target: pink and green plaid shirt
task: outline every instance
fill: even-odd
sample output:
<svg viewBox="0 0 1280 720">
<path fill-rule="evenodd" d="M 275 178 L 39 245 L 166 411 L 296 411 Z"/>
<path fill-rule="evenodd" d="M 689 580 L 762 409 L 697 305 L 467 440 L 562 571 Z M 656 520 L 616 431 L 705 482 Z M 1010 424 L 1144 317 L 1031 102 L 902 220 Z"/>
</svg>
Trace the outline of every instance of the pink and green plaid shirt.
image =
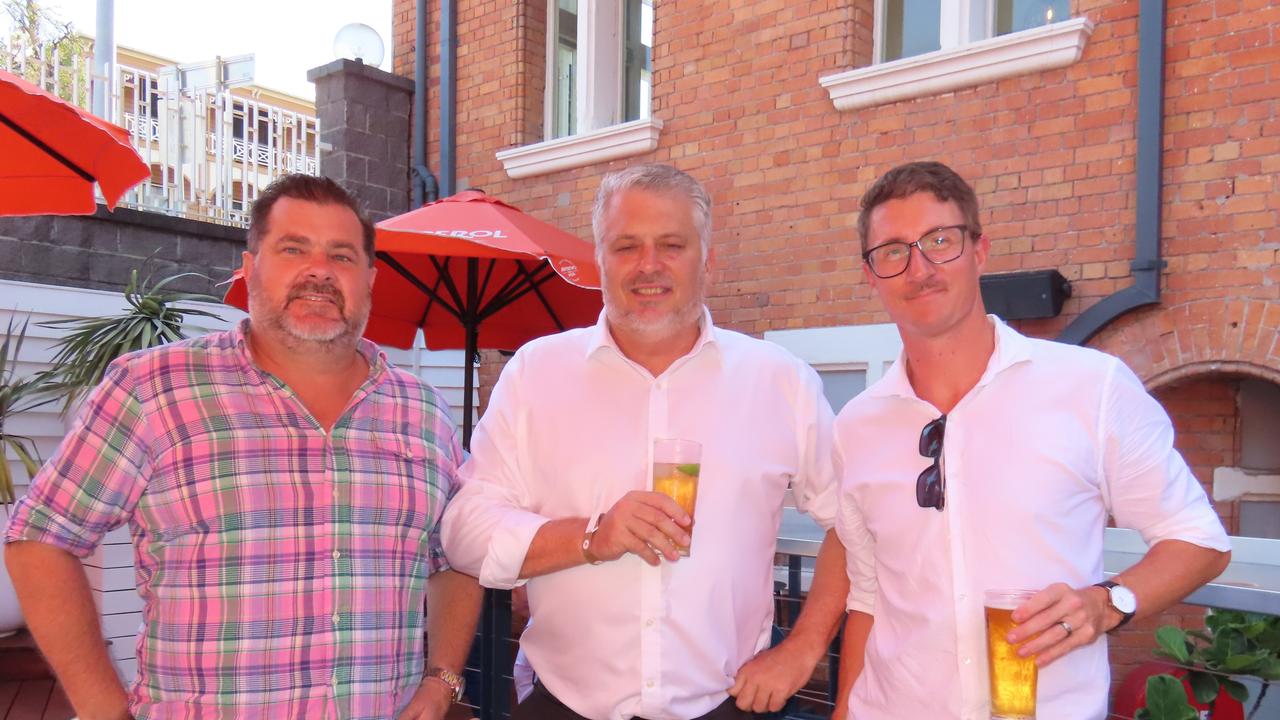
<svg viewBox="0 0 1280 720">
<path fill-rule="evenodd" d="M 445 501 L 454 491 L 461 450 L 444 401 L 433 388 L 389 364 L 373 344 L 363 340 L 360 349 L 373 369 L 329 434 L 322 430 L 289 388 L 251 363 L 242 325 L 238 328 L 120 358 L 91 396 L 54 457 L 43 467 L 14 513 L 5 540 L 35 540 L 87 557 L 109 530 L 129 522 L 136 555 L 138 590 L 144 601 L 143 628 L 137 644 L 138 675 L 130 690 L 132 711 L 138 718 L 392 718 L 409 701 L 423 670 L 423 605 L 427 575 L 446 566 L 436 529 Z"/>
</svg>

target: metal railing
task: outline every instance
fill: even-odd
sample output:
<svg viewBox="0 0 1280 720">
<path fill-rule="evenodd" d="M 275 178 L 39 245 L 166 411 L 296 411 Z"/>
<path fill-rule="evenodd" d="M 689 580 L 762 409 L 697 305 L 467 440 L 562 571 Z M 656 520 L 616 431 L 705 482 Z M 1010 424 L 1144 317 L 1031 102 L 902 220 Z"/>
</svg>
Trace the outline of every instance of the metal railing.
<svg viewBox="0 0 1280 720">
<path fill-rule="evenodd" d="M 319 122 L 316 117 L 237 94 L 230 88 L 179 88 L 174 74 L 117 64 L 110 95 L 108 119 L 129 131 L 132 145 L 151 169 L 151 178 L 123 197 L 122 206 L 177 216 L 242 226 L 247 224 L 246 210 L 262 188 L 281 175 L 294 172 L 319 175 Z M 0 52 L 0 66 L 23 77 L 73 104 L 88 109 L 91 103 L 92 43 L 80 43 L 72 52 L 47 45 L 26 49 L 21 37 L 10 38 L 6 52 Z"/>
</svg>

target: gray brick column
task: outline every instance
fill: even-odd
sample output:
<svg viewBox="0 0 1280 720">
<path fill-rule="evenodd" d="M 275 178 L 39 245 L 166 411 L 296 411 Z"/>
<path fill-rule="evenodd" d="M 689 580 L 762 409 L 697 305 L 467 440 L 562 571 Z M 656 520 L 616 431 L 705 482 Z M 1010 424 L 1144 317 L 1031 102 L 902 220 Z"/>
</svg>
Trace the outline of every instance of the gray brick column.
<svg viewBox="0 0 1280 720">
<path fill-rule="evenodd" d="M 309 70 L 307 78 L 316 84 L 316 110 L 320 122 L 321 174 L 337 181 L 358 197 L 375 222 L 409 210 L 409 177 L 408 173 L 410 132 L 409 117 L 413 88 L 413 81 L 355 61 L 343 59 Z"/>
</svg>

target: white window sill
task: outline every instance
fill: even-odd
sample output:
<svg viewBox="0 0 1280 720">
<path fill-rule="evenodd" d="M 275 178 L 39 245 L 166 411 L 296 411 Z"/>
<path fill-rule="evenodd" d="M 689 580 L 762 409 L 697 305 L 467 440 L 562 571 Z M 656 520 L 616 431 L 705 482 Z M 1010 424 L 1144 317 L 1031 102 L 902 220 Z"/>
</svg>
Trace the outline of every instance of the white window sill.
<svg viewBox="0 0 1280 720">
<path fill-rule="evenodd" d="M 646 118 L 616 125 L 590 132 L 497 152 L 496 157 L 503 165 L 509 177 L 516 179 L 546 174 L 648 153 L 656 149 L 663 122 L 656 118 Z"/>
<path fill-rule="evenodd" d="M 838 73 L 820 78 L 819 83 L 827 89 L 837 110 L 845 111 L 940 93 L 1014 76 L 1067 66 L 1079 60 L 1094 24 L 1084 16 L 1048 25 L 934 52 Z"/>
</svg>

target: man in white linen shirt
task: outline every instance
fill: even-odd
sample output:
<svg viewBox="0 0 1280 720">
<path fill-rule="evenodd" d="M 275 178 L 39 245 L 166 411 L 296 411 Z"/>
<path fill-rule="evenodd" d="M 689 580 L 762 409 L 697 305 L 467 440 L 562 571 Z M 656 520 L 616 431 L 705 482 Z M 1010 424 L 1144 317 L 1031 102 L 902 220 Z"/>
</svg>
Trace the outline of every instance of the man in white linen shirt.
<svg viewBox="0 0 1280 720">
<path fill-rule="evenodd" d="M 1229 542 L 1203 491 L 1172 444 L 1173 432 L 1167 415 L 1120 360 L 1091 349 L 1026 338 L 985 312 L 978 283 L 991 244 L 980 228 L 976 195 L 964 180 L 940 162 L 916 162 L 892 169 L 864 194 L 859 221 L 866 276 L 899 329 L 905 351 L 884 377 L 843 408 L 836 422 L 837 466 L 842 476 L 839 534 L 847 550 L 851 583 L 841 677 L 842 706 L 856 719 L 990 718 L 983 594 L 986 589 L 1023 588 L 1039 591 L 1013 613 L 1018 626 L 1008 638 L 1040 665 L 1037 716 L 1040 720 L 1099 720 L 1106 716 L 1109 681 L 1106 633 L 1128 621 L 1160 612 L 1221 572 L 1229 558 Z M 1103 538 L 1108 516 L 1140 532 L 1151 548 L 1141 561 L 1103 585 Z"/>
<path fill-rule="evenodd" d="M 666 165 L 639 165 L 609 175 L 601 182 L 592 219 L 606 307 L 596 325 L 529 342 L 507 363 L 473 439 L 472 456 L 460 472 L 462 487 L 443 518 L 444 547 L 451 564 L 496 589 L 527 583 L 531 622 L 520 644 L 538 679 L 533 694 L 518 706 L 512 717 L 677 720 L 750 717 L 750 713 L 777 709 L 807 681 L 844 615 L 843 552 L 832 531 L 826 534 L 806 608 L 785 642 L 768 651 L 773 617 L 773 557 L 784 497 L 789 485 L 797 506 L 830 529 L 837 509 L 837 488 L 830 460 L 830 411 L 814 371 L 774 344 L 715 327 L 703 302 L 712 257 L 710 199 L 694 178 Z M 679 557 L 675 547 L 689 542 L 690 518 L 668 497 L 650 491 L 652 443 L 659 438 L 684 438 L 702 443 L 701 469 L 690 557 Z"/>
</svg>

